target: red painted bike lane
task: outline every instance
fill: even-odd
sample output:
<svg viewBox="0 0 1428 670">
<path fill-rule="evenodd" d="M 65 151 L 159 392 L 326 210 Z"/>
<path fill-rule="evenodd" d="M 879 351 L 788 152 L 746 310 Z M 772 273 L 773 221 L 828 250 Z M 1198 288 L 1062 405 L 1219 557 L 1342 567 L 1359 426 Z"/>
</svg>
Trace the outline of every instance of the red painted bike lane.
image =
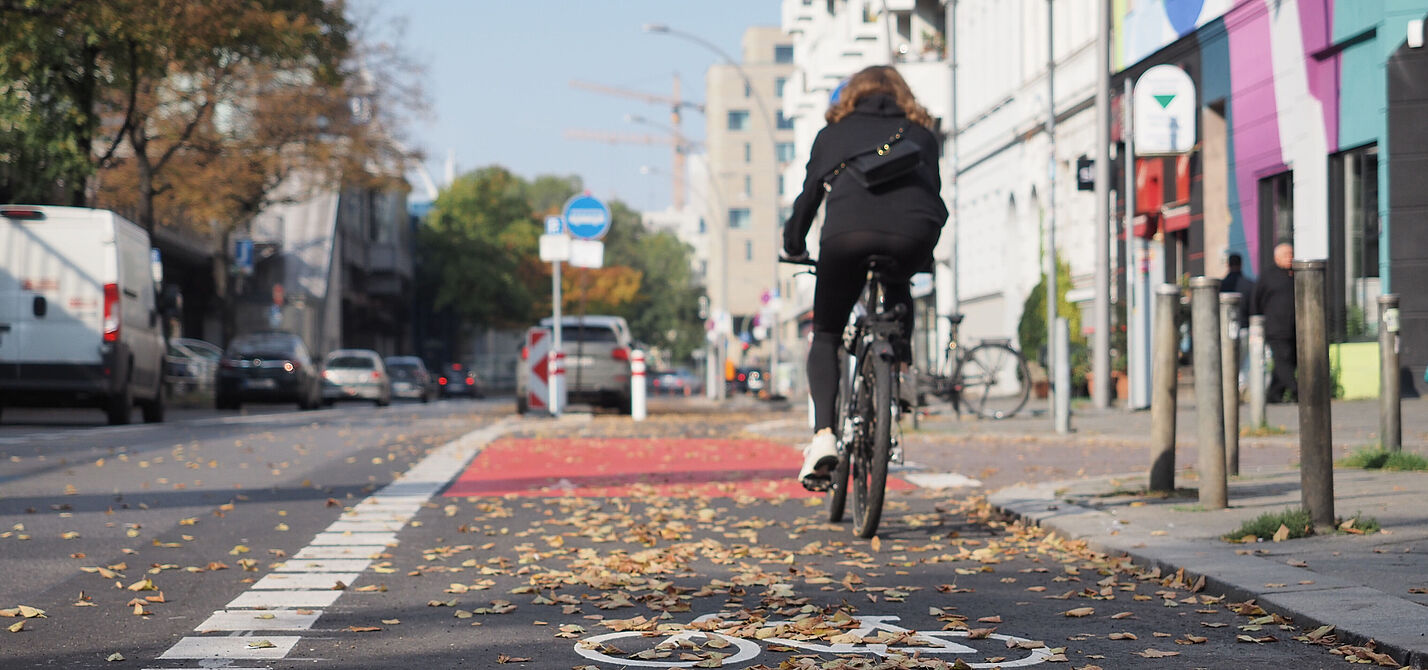
<svg viewBox="0 0 1428 670">
<path fill-rule="evenodd" d="M 795 479 L 802 459 L 799 451 L 783 443 L 753 439 L 575 438 L 547 439 L 502 439 L 485 447 L 445 493 L 448 497 L 489 496 L 536 496 L 623 497 L 635 495 L 654 495 L 680 497 L 707 497 L 799 498 L 823 495 L 804 490 Z M 899 478 L 888 477 L 888 490 L 909 490 L 915 487 Z"/>
</svg>

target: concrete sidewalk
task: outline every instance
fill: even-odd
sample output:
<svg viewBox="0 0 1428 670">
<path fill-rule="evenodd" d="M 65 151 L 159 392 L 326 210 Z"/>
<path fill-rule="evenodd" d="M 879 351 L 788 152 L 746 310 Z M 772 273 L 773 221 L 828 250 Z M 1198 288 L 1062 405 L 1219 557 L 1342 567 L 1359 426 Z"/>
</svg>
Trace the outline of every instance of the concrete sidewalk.
<svg viewBox="0 0 1428 670">
<path fill-rule="evenodd" d="M 1383 530 L 1372 535 L 1339 534 L 1275 542 L 1236 544 L 1220 539 L 1256 516 L 1301 507 L 1300 473 L 1295 469 L 1255 469 L 1229 483 L 1230 509 L 1206 512 L 1197 506 L 1194 472 L 1177 472 L 1178 495 L 1170 497 L 1145 496 L 1146 473 L 1016 485 L 989 494 L 993 506 L 1110 554 L 1128 554 L 1143 564 L 1205 576 L 1208 588 L 1241 600 L 1253 598 L 1268 611 L 1292 618 L 1301 627 L 1332 625 L 1341 644 L 1371 641 L 1409 667 L 1428 668 L 1428 473 L 1341 469 L 1334 472 L 1335 515 L 1343 519 L 1359 515 L 1376 520 Z M 974 422 L 949 431 L 1029 436 L 1047 440 L 1114 439 L 1145 443 L 1150 429 L 1146 413 L 1107 412 L 1082 414 L 1077 434 L 1063 437 L 1039 426 L 1050 419 L 1029 420 L 1019 428 L 1012 422 Z M 1350 447 L 1377 443 L 1377 405 L 1372 402 L 1333 404 L 1336 458 Z M 1428 454 L 1428 400 L 1404 400 L 1404 451 Z M 1298 415 L 1294 406 L 1272 406 L 1271 422 L 1285 419 L 1285 434 L 1260 439 L 1297 441 L 1292 421 Z M 1194 412 L 1189 407 L 1180 420 L 1179 441 L 1194 443 Z"/>
</svg>

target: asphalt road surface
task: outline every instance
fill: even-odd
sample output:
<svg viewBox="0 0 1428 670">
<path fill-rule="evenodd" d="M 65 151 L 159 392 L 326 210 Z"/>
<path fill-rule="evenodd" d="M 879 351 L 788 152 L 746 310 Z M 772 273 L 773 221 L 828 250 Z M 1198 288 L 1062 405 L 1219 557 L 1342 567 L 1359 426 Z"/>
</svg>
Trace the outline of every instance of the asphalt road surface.
<svg viewBox="0 0 1428 670">
<path fill-rule="evenodd" d="M 878 538 L 858 541 L 845 523 L 829 523 L 821 499 L 795 487 L 797 417 L 756 411 L 681 411 L 703 405 L 665 400 L 644 424 L 614 415 L 517 420 L 510 403 L 492 400 L 297 411 L 257 407 L 240 414 L 196 412 L 157 426 L 75 426 L 71 416 L 8 414 L 0 433 L 0 616 L 0 668 L 669 668 L 902 668 L 999 667 L 1152 668 L 1335 667 L 1344 662 L 1323 646 L 1294 639 L 1312 634 L 1250 603 L 1233 603 L 1198 588 L 1196 580 L 1105 557 L 994 516 L 981 501 L 978 489 L 933 489 L 912 484 L 956 479 L 897 479 Z"/>
</svg>

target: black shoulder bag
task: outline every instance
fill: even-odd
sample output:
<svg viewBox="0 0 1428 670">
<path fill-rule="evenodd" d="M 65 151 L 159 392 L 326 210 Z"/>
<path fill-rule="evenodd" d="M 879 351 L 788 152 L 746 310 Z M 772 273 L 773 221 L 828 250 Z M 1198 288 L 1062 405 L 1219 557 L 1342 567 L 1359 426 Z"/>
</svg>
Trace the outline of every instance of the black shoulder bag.
<svg viewBox="0 0 1428 670">
<path fill-rule="evenodd" d="M 921 146 L 911 140 L 904 138 L 904 127 L 900 129 L 885 142 L 871 149 L 859 152 L 847 158 L 827 174 L 823 180 L 825 189 L 831 191 L 832 180 L 845 171 L 858 183 L 866 189 L 875 190 L 910 173 L 922 164 Z"/>
</svg>

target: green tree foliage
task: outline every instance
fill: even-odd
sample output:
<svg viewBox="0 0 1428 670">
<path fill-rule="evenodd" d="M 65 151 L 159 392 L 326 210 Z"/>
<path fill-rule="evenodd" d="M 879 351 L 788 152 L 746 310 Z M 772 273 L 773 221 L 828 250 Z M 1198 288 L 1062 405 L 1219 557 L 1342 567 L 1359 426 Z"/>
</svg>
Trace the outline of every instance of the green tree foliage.
<svg viewBox="0 0 1428 670">
<path fill-rule="evenodd" d="M 551 265 L 538 259 L 538 240 L 545 215 L 558 214 L 568 199 L 583 190 L 580 177 L 543 175 L 528 182 L 495 165 L 464 175 L 439 195 L 421 239 L 423 280 L 434 289 L 438 308 L 453 307 L 471 325 L 479 327 L 523 327 L 551 313 L 550 295 Z M 564 266 L 562 274 L 562 313 L 612 314 L 626 317 L 637 340 L 670 351 L 673 360 L 683 360 L 702 342 L 703 328 L 697 316 L 697 301 L 702 289 L 694 284 L 690 266 L 690 249 L 669 231 L 651 232 L 643 224 L 639 213 L 617 200 L 609 202 L 613 224 L 605 239 L 604 268 L 586 269 Z"/>
<path fill-rule="evenodd" d="M 1023 355 L 1029 360 L 1045 365 L 1045 351 L 1047 343 L 1046 304 L 1046 294 L 1045 277 L 1029 293 L 1024 303 L 1023 312 L 1018 325 L 1018 337 Z M 1057 314 L 1068 319 L 1073 359 L 1076 352 L 1085 350 L 1085 338 L 1082 333 L 1080 309 L 1066 299 L 1066 294 L 1071 285 L 1071 271 L 1068 263 L 1058 261 L 1057 272 Z"/>
<path fill-rule="evenodd" d="M 6 27 L 0 37 L 0 161 L 0 198 L 88 205 L 94 194 L 85 182 L 99 170 L 114 168 L 117 174 L 102 181 L 116 183 L 102 204 L 130 211 L 141 225 L 153 229 L 156 199 L 213 162 L 223 159 L 221 186 L 246 180 L 247 184 L 280 182 L 264 171 L 274 161 L 241 152 L 243 140 L 270 153 L 304 154 L 309 146 L 353 143 L 342 113 L 348 99 L 350 32 L 342 1 L 315 0 L 0 0 L 0 17 Z M 195 189 L 213 201 L 226 201 L 228 196 L 200 182 Z M 261 114 L 263 104 L 284 114 Z M 226 110 L 228 128 L 215 117 Z M 277 118 L 282 131 L 264 126 Z"/>
<path fill-rule="evenodd" d="M 422 280 L 433 284 L 436 308 L 452 307 L 466 322 L 477 326 L 516 327 L 532 324 L 537 318 L 539 276 L 538 239 L 541 230 L 527 199 L 526 183 L 502 167 L 491 166 L 458 177 L 440 193 L 419 238 Z"/>
</svg>

